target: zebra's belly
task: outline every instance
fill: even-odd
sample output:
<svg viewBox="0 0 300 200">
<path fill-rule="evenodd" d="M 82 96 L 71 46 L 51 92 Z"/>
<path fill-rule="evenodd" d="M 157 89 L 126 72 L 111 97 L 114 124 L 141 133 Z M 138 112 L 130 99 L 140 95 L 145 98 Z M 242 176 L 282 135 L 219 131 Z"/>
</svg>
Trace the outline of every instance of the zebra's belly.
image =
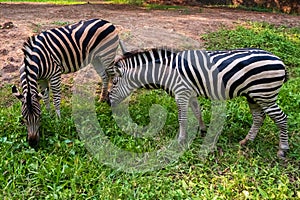
<svg viewBox="0 0 300 200">
<path fill-rule="evenodd" d="M 276 99 L 284 80 L 277 80 L 279 81 L 268 82 L 259 84 L 255 84 L 252 82 L 248 82 L 250 83 L 245 82 L 238 84 L 232 85 L 228 85 L 226 86 L 220 83 L 221 84 L 209 84 L 206 89 L 206 95 L 202 92 L 198 95 L 200 96 L 204 96 L 209 99 L 214 100 L 227 100 L 235 98 L 240 96 L 244 96 L 251 100 L 256 101 L 258 100 L 266 102 L 271 102 L 275 100 L 273 99 Z"/>
</svg>

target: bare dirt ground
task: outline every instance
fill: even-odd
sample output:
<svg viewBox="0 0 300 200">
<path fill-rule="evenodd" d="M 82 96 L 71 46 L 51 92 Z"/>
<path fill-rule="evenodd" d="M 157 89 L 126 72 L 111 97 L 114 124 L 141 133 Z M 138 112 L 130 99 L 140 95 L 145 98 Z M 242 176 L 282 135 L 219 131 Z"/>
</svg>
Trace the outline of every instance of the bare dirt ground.
<svg viewBox="0 0 300 200">
<path fill-rule="evenodd" d="M 66 6 L 62 5 L 36 4 L 30 4 L 0 3 L 0 88 L 7 83 L 19 83 L 18 71 L 23 59 L 22 46 L 27 37 L 46 29 L 53 28 L 67 22 L 76 22 L 83 19 L 94 18 L 101 18 L 112 22 L 120 28 L 121 37 L 126 42 L 126 46 L 130 49 L 149 47 L 166 46 L 178 48 L 185 48 L 187 47 L 200 48 L 204 47 L 200 35 L 208 32 L 215 31 L 221 27 L 232 28 L 247 21 L 262 21 L 277 25 L 283 25 L 292 27 L 296 26 L 300 26 L 300 16 L 294 16 L 282 14 L 253 12 L 229 9 L 213 8 L 187 7 L 185 9 L 173 10 L 146 10 L 148 9 L 124 5 L 95 4 L 73 5 Z"/>
</svg>

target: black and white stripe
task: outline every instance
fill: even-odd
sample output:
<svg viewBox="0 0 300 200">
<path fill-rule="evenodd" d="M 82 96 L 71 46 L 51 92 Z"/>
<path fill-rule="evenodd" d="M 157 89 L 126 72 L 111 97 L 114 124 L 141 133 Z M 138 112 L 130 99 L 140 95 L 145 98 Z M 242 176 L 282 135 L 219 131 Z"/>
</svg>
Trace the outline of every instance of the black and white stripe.
<svg viewBox="0 0 300 200">
<path fill-rule="evenodd" d="M 28 138 L 33 144 L 37 143 L 38 131 L 38 123 L 40 116 L 40 107 L 38 100 L 40 99 L 38 89 L 42 91 L 43 97 L 48 108 L 50 107 L 49 102 L 49 84 L 53 94 L 53 99 L 57 115 L 60 116 L 61 86 L 61 74 L 74 72 L 87 65 L 92 64 L 102 79 L 102 89 L 101 100 L 107 99 L 107 92 L 109 77 L 113 71 L 112 69 L 117 50 L 119 43 L 118 31 L 114 25 L 107 21 L 99 19 L 91 19 L 70 25 L 45 31 L 37 35 L 28 38 L 23 47 L 24 57 L 24 62 L 20 69 L 20 76 L 22 88 L 22 96 L 14 86 L 13 93 L 23 101 L 22 113 L 28 128 Z M 34 116 L 35 120 L 27 120 Z M 36 127 L 31 129 L 28 127 Z"/>
<path fill-rule="evenodd" d="M 198 104 L 194 96 L 202 96 L 214 100 L 226 100 L 241 96 L 246 96 L 253 118 L 253 124 L 248 134 L 241 144 L 245 144 L 249 139 L 253 141 L 267 113 L 280 129 L 280 142 L 278 156 L 284 157 L 285 151 L 289 148 L 287 130 L 287 117 L 276 103 L 278 93 L 282 85 L 286 80 L 286 70 L 283 62 L 276 56 L 266 51 L 259 49 L 240 49 L 224 51 L 214 51 L 190 50 L 178 52 L 174 52 L 163 49 L 151 49 L 151 50 L 129 53 L 125 56 L 116 62 L 116 71 L 119 76 L 115 77 L 113 82 L 114 84 L 109 96 L 111 105 L 115 106 L 128 96 L 135 89 L 143 87 L 148 88 L 162 88 L 174 94 L 178 106 L 180 130 L 179 137 L 179 141 L 184 141 L 186 138 L 187 108 L 189 103 L 199 121 L 201 129 L 206 129 L 202 121 Z"/>
</svg>

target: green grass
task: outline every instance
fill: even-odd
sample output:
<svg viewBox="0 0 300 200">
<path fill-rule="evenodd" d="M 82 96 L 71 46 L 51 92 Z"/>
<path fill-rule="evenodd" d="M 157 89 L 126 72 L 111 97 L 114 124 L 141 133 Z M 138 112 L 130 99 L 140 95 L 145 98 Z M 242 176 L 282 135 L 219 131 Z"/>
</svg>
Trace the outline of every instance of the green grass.
<svg viewBox="0 0 300 200">
<path fill-rule="evenodd" d="M 202 36 L 202 38 L 206 43 L 207 49 L 229 49 L 249 47 L 260 48 L 267 50 L 273 53 L 281 58 L 287 66 L 292 76 L 298 77 L 300 73 L 300 31 L 299 27 L 290 28 L 282 26 L 278 27 L 265 23 L 249 23 L 244 26 L 238 26 L 234 31 L 225 29 Z"/>
<path fill-rule="evenodd" d="M 70 22 L 66 21 L 55 21 L 51 23 L 57 26 L 65 26 L 71 24 Z"/>
<path fill-rule="evenodd" d="M 122 4 L 126 4 L 133 5 L 142 6 L 150 10 L 152 9 L 157 10 L 183 10 L 187 12 L 187 8 L 183 6 L 172 5 L 154 4 L 149 4 L 147 3 L 143 0 L 106 0 L 107 3 Z"/>
<path fill-rule="evenodd" d="M 245 99 L 239 98 L 227 102 L 227 121 L 218 141 L 216 150 L 203 159 L 199 153 L 203 140 L 200 136 L 196 137 L 192 144 L 176 162 L 172 162 L 162 169 L 140 173 L 128 173 L 116 170 L 108 165 L 100 162 L 87 150 L 76 129 L 72 112 L 72 97 L 71 87 L 63 85 L 62 119 L 56 119 L 53 107 L 50 113 L 43 108 L 42 123 L 40 130 L 42 136 L 39 150 L 35 151 L 29 147 L 26 141 L 26 129 L 22 123 L 20 111 L 20 102 L 11 95 L 11 84 L 0 89 L 0 199 L 294 199 L 300 198 L 300 121 L 300 84 L 299 71 L 300 67 L 299 56 L 299 28 L 276 27 L 265 24 L 259 24 L 255 23 L 229 30 L 223 29 L 217 32 L 202 36 L 208 49 L 227 49 L 245 47 L 260 47 L 270 51 L 283 58 L 284 62 L 288 65 L 290 73 L 290 79 L 283 87 L 279 96 L 278 102 L 281 107 L 288 115 L 290 151 L 286 162 L 277 159 L 276 154 L 278 147 L 278 130 L 272 121 L 267 118 L 255 141 L 245 147 L 241 148 L 238 143 L 247 133 L 251 124 L 251 116 Z M 132 152 L 154 152 L 161 149 L 166 145 L 168 141 L 176 136 L 178 128 L 176 103 L 173 98 L 160 91 L 147 91 L 139 90 L 131 97 L 130 113 L 135 123 L 146 126 L 150 122 L 149 109 L 152 104 L 160 104 L 168 113 L 163 130 L 155 136 L 137 139 L 121 131 L 112 117 L 112 111 L 106 103 L 96 103 L 96 117 L 105 134 L 114 145 L 124 150 Z M 210 101 L 203 99 L 198 99 L 203 108 L 204 121 L 208 124 L 210 119 Z"/>
<path fill-rule="evenodd" d="M 145 0 L 104 0 L 109 3 L 121 4 L 125 4 L 138 5 L 138 6 L 143 5 L 144 1 Z"/>
<path fill-rule="evenodd" d="M 280 9 L 274 7 L 272 8 L 261 7 L 259 6 L 253 7 L 249 7 L 240 5 L 238 6 L 233 6 L 234 9 L 239 9 L 249 11 L 264 12 L 280 13 L 280 11 L 282 14 L 282 11 L 278 10 Z"/>
<path fill-rule="evenodd" d="M 82 4 L 87 3 L 87 1 L 83 1 L 71 0 L 0 0 L 0 2 L 24 2 L 41 3 L 45 3 L 54 4 L 65 5 Z"/>
<path fill-rule="evenodd" d="M 173 5 L 169 5 L 153 4 L 146 4 L 145 7 L 149 9 L 160 10 L 183 10 L 187 12 L 187 8 L 183 6 Z"/>
<path fill-rule="evenodd" d="M 256 6 L 252 7 L 240 5 L 232 5 L 228 4 L 230 5 L 208 5 L 205 7 L 216 8 L 227 8 L 243 10 L 250 11 L 262 12 L 266 12 L 281 13 L 279 12 L 281 11 L 276 8 L 268 8 L 260 6 Z"/>
</svg>

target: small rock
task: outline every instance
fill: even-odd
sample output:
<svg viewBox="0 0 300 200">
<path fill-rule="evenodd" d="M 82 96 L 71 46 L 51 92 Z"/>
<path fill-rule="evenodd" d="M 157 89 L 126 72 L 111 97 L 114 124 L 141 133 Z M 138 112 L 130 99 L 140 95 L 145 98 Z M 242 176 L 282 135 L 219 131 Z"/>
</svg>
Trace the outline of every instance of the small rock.
<svg viewBox="0 0 300 200">
<path fill-rule="evenodd" d="M 1 49 L 0 51 L 0 55 L 6 55 L 10 52 L 6 49 Z"/>
<path fill-rule="evenodd" d="M 5 29 L 10 29 L 14 27 L 14 26 L 12 22 L 7 22 L 3 24 L 0 28 Z"/>
</svg>

